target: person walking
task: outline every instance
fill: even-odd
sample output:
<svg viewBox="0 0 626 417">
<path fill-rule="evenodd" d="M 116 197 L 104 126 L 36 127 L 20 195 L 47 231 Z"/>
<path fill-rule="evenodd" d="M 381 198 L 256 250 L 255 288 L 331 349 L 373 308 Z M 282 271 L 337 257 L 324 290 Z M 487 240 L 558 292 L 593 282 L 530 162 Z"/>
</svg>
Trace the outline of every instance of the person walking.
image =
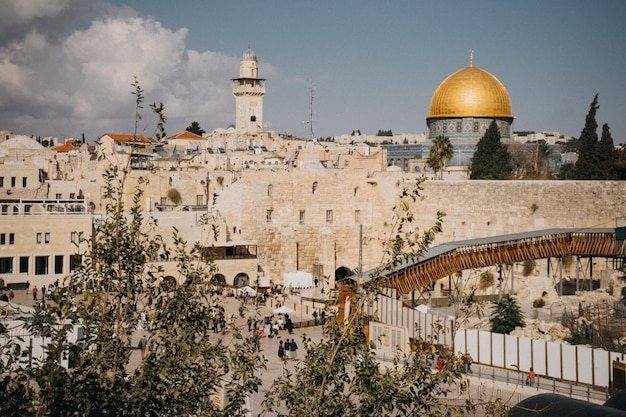
<svg viewBox="0 0 626 417">
<path fill-rule="evenodd" d="M 534 387 L 536 382 L 536 374 L 533 368 L 531 367 L 529 371 L 529 373 L 526 380 L 527 385 L 531 387 Z"/>
<path fill-rule="evenodd" d="M 292 360 L 297 360 L 297 351 L 298 347 L 295 339 L 292 339 L 289 346 L 290 354 Z"/>
<path fill-rule="evenodd" d="M 285 361 L 285 350 L 283 345 L 283 341 L 281 340 L 279 344 L 278 351 L 278 356 L 280 360 Z"/>
<path fill-rule="evenodd" d="M 139 342 L 138 346 L 141 351 L 141 356 L 142 360 L 145 358 L 145 354 L 147 346 L 148 346 L 148 341 L 145 336 L 146 335 L 143 335 Z"/>
<path fill-rule="evenodd" d="M 33 297 L 33 301 L 37 301 L 37 297 L 38 289 L 36 285 L 35 285 L 32 291 Z"/>
</svg>

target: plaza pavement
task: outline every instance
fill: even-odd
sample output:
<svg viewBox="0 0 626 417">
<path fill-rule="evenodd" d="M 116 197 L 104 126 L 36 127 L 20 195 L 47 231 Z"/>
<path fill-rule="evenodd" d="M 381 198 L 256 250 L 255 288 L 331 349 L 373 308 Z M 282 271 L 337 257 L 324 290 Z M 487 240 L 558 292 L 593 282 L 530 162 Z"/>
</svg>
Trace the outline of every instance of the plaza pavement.
<svg viewBox="0 0 626 417">
<path fill-rule="evenodd" d="M 490 400 L 501 398 L 504 403 L 512 406 L 529 397 L 541 393 L 559 393 L 576 398 L 590 401 L 596 404 L 602 404 L 605 400 L 603 392 L 594 392 L 585 387 L 578 387 L 575 391 L 565 383 L 539 381 L 539 387 L 529 387 L 522 384 L 523 374 L 482 366 L 475 363 L 473 367 L 473 374 L 469 376 L 470 390 L 462 395 L 457 391 L 453 392 L 445 398 L 451 404 L 460 404 L 467 398 Z M 251 410 L 250 416 L 259 414 L 262 409 L 262 402 L 273 381 L 282 374 L 284 370 L 294 371 L 300 361 L 281 361 L 277 355 L 280 340 L 294 337 L 299 345 L 298 356 L 300 360 L 306 352 L 300 339 L 304 333 L 314 341 L 319 341 L 322 336 L 322 329 L 320 325 L 307 327 L 295 327 L 290 337 L 285 329 L 280 332 L 280 338 L 261 337 L 260 346 L 267 361 L 266 369 L 258 369 L 263 383 L 258 393 L 254 394 L 248 404 Z M 311 313 L 314 307 L 319 312 L 323 304 L 309 301 L 299 303 L 288 299 L 282 303 L 296 311 L 290 315 L 295 324 L 304 321 L 312 321 Z M 240 301 L 233 297 L 226 297 L 222 299 L 227 318 L 232 316 L 245 335 L 247 331 L 247 314 L 254 314 L 254 306 L 250 304 L 246 305 L 248 309 L 245 317 L 239 317 Z M 34 305 L 31 291 L 15 291 L 14 303 L 30 307 Z M 267 304 L 258 307 L 258 314 L 262 317 L 273 314 L 272 309 L 276 307 L 276 300 L 268 300 Z M 139 349 L 132 349 L 129 368 L 136 368 L 142 360 Z M 145 331 L 138 329 L 133 336 L 133 347 L 137 346 L 142 335 L 148 335 Z M 223 334 L 209 334 L 213 338 L 221 337 L 224 343 L 230 343 L 230 331 Z M 303 298 L 314 298 L 310 290 L 302 293 Z"/>
</svg>

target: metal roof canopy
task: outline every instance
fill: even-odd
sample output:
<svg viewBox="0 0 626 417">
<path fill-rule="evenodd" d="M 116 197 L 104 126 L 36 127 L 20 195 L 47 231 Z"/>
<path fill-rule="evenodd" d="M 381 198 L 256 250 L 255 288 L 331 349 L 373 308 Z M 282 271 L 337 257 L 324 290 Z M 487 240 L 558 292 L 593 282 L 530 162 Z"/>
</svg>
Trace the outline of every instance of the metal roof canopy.
<svg viewBox="0 0 626 417">
<path fill-rule="evenodd" d="M 399 296 L 424 287 L 446 276 L 462 270 L 523 261 L 527 260 L 576 255 L 583 256 L 626 257 L 626 246 L 624 242 L 626 235 L 626 228 L 558 228 L 520 233 L 444 243 L 425 251 L 420 257 L 406 259 L 395 267 L 369 270 L 363 273 L 363 281 L 368 282 L 374 274 L 381 273 L 387 278 L 386 287 L 395 288 Z M 345 278 L 358 282 L 359 274 Z"/>
</svg>

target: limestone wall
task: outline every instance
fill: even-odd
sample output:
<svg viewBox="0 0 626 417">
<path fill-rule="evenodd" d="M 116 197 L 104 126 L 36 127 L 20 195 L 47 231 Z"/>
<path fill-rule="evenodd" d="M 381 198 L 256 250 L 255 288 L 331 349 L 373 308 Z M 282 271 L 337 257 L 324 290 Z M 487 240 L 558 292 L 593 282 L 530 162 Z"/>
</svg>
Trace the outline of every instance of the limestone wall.
<svg viewBox="0 0 626 417">
<path fill-rule="evenodd" d="M 341 265 L 356 270 L 359 260 L 359 224 L 363 224 L 363 268 L 367 270 L 379 264 L 382 258 L 382 243 L 388 240 L 393 220 L 393 209 L 403 186 L 409 187 L 414 179 L 399 173 L 384 173 L 368 174 L 358 170 L 297 170 L 285 173 L 245 172 L 241 179 L 223 191 L 215 206 L 226 219 L 230 239 L 258 242 L 260 252 L 260 264 L 266 277 L 280 284 L 283 273 L 298 270 L 312 272 L 313 264 L 323 264 L 325 275 L 332 275 Z M 417 220 L 416 225 L 421 231 L 433 225 L 438 210 L 445 211 L 444 229 L 437 242 L 445 242 L 551 228 L 615 227 L 617 217 L 619 225 L 626 225 L 626 182 L 582 181 L 426 181 L 420 198 L 413 207 Z M 332 210 L 332 221 L 326 218 L 328 210 Z M 318 186 L 313 194 L 313 185 L 316 181 Z"/>
</svg>

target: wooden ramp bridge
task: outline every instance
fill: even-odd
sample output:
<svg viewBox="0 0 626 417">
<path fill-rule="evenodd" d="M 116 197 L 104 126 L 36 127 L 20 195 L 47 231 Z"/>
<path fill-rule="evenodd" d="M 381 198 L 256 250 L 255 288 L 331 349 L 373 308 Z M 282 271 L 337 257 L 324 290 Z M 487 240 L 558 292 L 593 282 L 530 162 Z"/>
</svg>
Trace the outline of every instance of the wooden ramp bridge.
<svg viewBox="0 0 626 417">
<path fill-rule="evenodd" d="M 568 256 L 613 258 L 621 260 L 622 265 L 626 256 L 626 227 L 615 228 L 551 229 L 445 243 L 434 247 L 423 253 L 420 257 L 405 261 L 396 267 L 385 269 L 386 287 L 395 289 L 398 297 L 423 288 L 445 277 L 464 270 L 548 258 L 563 258 Z M 376 270 L 364 272 L 363 277 L 365 281 L 369 280 Z M 359 282 L 359 275 L 351 275 L 348 279 Z"/>
</svg>

